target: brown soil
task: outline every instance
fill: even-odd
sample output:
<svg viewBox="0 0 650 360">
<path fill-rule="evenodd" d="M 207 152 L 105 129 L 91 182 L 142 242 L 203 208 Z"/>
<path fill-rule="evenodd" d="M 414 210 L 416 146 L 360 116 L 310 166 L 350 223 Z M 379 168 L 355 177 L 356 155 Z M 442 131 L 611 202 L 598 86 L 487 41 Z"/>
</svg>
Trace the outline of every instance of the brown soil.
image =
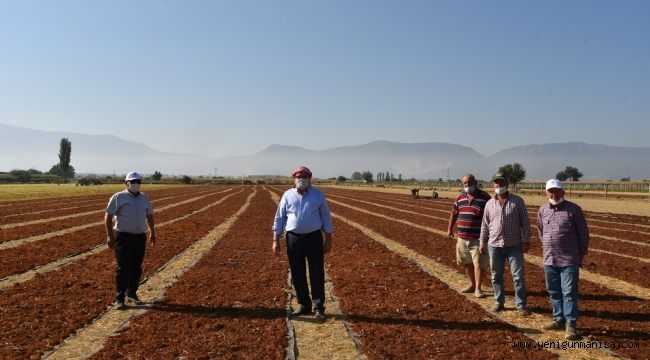
<svg viewBox="0 0 650 360">
<path fill-rule="evenodd" d="M 229 232 L 196 266 L 181 277 L 167 292 L 165 299 L 155 303 L 148 313 L 132 321 L 129 327 L 106 343 L 103 349 L 92 358 L 99 359 L 113 359 L 126 356 L 132 358 L 218 358 L 223 359 L 270 358 L 279 359 L 284 358 L 287 343 L 286 310 L 286 274 L 287 264 L 285 258 L 274 258 L 270 251 L 270 240 L 269 222 L 275 210 L 275 205 L 265 191 L 259 191 L 251 205 Z"/>
<path fill-rule="evenodd" d="M 270 257 L 270 228 L 275 206 L 266 192 L 260 190 L 245 214 L 209 254 L 168 289 L 165 299 L 154 304 L 152 311 L 134 320 L 97 354 L 97 358 L 284 358 L 287 344 L 286 305 L 286 257 Z M 344 315 L 362 344 L 362 352 L 369 358 L 553 358 L 552 353 L 515 349 L 512 343 L 531 341 L 514 327 L 497 319 L 406 259 L 392 252 L 359 231 L 340 221 L 335 221 L 334 252 L 326 257 L 327 269 Z M 109 250 L 94 255 L 0 291 L 0 326 L 3 330 L 0 343 L 0 359 L 38 358 L 107 310 L 113 302 L 114 257 Z M 589 339 L 602 342 L 633 341 L 641 343 L 638 349 L 615 349 L 616 353 L 629 358 L 648 358 L 647 349 L 650 344 L 650 302 L 583 280 L 580 285 L 581 316 L 577 329 Z M 236 194 L 219 205 L 161 228 L 156 248 L 147 247 L 143 277 L 151 276 L 162 266 L 239 209 L 253 189 L 244 186 L 245 191 Z M 340 202 L 442 231 L 446 229 L 451 200 L 403 199 L 402 195 L 376 194 L 336 189 L 326 189 Z M 330 202 L 332 211 L 399 242 L 415 251 L 461 272 L 455 265 L 454 245 L 448 238 L 405 224 L 353 210 Z M 648 287 L 647 268 L 627 259 L 593 252 L 587 259 L 586 270 Z M 605 229 L 594 229 L 594 234 L 612 231 L 617 235 L 606 235 L 633 241 L 647 241 L 634 236 L 628 225 L 650 223 L 647 218 L 588 212 L 586 217 Z M 527 263 L 528 304 L 534 312 L 551 316 L 542 268 Z M 21 258 L 25 264 L 36 265 L 30 253 L 53 252 L 55 247 L 69 249 L 45 259 L 53 259 L 82 246 L 70 234 L 41 247 L 19 246 L 23 251 L 4 255 Z M 40 206 L 44 209 L 62 202 L 58 199 L 0 204 L 0 210 L 32 212 Z M 177 218 L 208 202 L 208 198 L 157 214 L 157 220 Z M 627 244 L 593 238 L 592 246 L 628 254 L 633 249 Z M 183 193 L 190 199 L 197 194 L 161 189 L 157 196 L 176 203 Z M 89 227 L 88 242 L 95 244 L 104 242 L 104 233 Z M 397 204 L 410 211 L 444 218 L 438 219 L 386 209 Z M 512 300 L 512 281 L 507 270 L 504 280 L 509 307 Z M 542 254 L 537 239 L 531 254 Z M 93 201 L 107 201 L 106 196 L 92 196 Z M 51 217 L 58 213 L 47 211 L 40 215 Z M 216 187 L 200 187 L 206 194 Z M 363 204 L 357 200 L 370 201 L 378 205 Z M 26 233 L 38 226 L 24 226 Z"/>
<path fill-rule="evenodd" d="M 3 260 L 0 264 L 0 278 L 20 273 L 63 257 L 71 256 L 87 250 L 106 242 L 106 233 L 103 225 L 97 225 L 90 228 L 23 245 L 23 246 L 8 249 L 0 250 L 0 256 Z M 170 208 L 155 214 L 156 223 L 160 223 L 189 214 L 221 198 L 228 194 L 214 194 L 188 204 Z"/>
<path fill-rule="evenodd" d="M 43 352 L 53 347 L 75 331 L 101 314 L 114 300 L 114 255 L 109 251 L 103 251 L 98 254 L 69 265 L 58 271 L 39 276 L 27 282 L 0 291 L 0 326 L 3 330 L 3 343 L 13 345 L 0 347 L 0 358 L 39 358 Z M 170 225 L 164 231 L 157 234 L 158 242 L 154 248 L 148 246 L 143 267 L 143 278 L 154 272 L 159 267 L 236 211 L 245 200 L 248 190 L 230 198 L 219 206 Z"/>
<path fill-rule="evenodd" d="M 645 350 L 650 344 L 650 320 L 648 313 L 650 302 L 625 295 L 586 281 L 581 281 L 580 295 L 582 316 L 579 323 L 579 330 L 594 339 L 602 341 L 640 341 L 640 349 L 618 349 L 620 353 L 633 358 L 644 358 Z M 399 223 L 357 212 L 341 206 L 330 204 L 332 211 L 371 228 L 384 235 L 399 241 L 421 254 L 453 267 L 455 262 L 454 246 L 449 239 Z M 529 306 L 536 312 L 550 314 L 550 306 L 546 289 L 543 271 L 540 267 L 527 264 L 526 273 Z M 375 207 L 371 210 L 422 224 L 422 219 L 415 219 L 407 214 L 379 210 Z M 512 298 L 512 281 L 507 270 L 504 282 L 507 293 Z M 632 278 L 636 275 L 627 275 L 621 271 L 612 271 L 610 276 Z M 427 226 L 434 226 L 441 230 L 446 229 L 446 222 L 443 227 L 426 218 Z M 370 208 L 370 206 L 354 203 L 355 207 Z M 642 282 L 638 277 L 633 280 Z"/>
</svg>

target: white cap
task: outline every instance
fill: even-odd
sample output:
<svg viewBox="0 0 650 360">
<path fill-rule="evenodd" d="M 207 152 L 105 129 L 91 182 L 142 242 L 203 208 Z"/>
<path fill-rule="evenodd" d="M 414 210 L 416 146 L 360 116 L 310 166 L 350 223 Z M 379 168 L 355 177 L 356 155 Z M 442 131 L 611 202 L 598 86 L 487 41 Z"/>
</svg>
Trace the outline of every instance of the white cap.
<svg viewBox="0 0 650 360">
<path fill-rule="evenodd" d="M 556 179 L 551 179 L 546 182 L 546 190 L 553 189 L 551 188 L 556 188 L 563 189 L 563 185 L 562 182 Z"/>
<path fill-rule="evenodd" d="M 140 174 L 136 172 L 129 172 L 126 176 L 125 181 L 136 180 L 142 180 L 142 178 Z"/>
</svg>

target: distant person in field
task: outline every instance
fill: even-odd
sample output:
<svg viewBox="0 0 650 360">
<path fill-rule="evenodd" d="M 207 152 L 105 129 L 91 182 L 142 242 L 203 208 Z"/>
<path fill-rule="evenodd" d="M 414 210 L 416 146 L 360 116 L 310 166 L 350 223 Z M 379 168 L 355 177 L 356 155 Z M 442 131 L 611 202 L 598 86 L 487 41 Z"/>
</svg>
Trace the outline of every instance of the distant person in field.
<svg viewBox="0 0 650 360">
<path fill-rule="evenodd" d="M 315 309 L 315 318 L 319 321 L 325 321 L 325 294 L 324 255 L 332 249 L 332 234 L 333 228 L 329 209 L 323 193 L 319 190 L 311 186 L 312 172 L 306 167 L 300 166 L 292 171 L 293 183 L 293 188 L 286 191 L 283 195 L 276 212 L 273 227 L 273 240 L 272 251 L 277 257 L 280 246 L 279 241 L 282 234 L 286 231 L 286 245 L 292 281 L 296 294 L 299 307 L 291 313 L 293 317 L 312 313 L 312 305 Z M 306 260 L 309 266 L 309 276 L 311 287 L 311 299 L 309 293 L 306 272 Z"/>
<path fill-rule="evenodd" d="M 412 196 L 414 199 L 418 199 L 419 197 L 419 189 L 417 188 L 412 188 L 411 190 Z"/>
<path fill-rule="evenodd" d="M 113 195 L 110 199 L 105 213 L 105 226 L 107 234 L 107 240 L 109 248 L 114 249 L 117 263 L 115 281 L 117 290 L 116 297 L 116 309 L 123 309 L 125 305 L 143 305 L 137 295 L 142 269 L 142 264 L 145 252 L 147 225 L 150 231 L 149 239 L 153 247 L 156 241 L 153 212 L 148 196 L 140 190 L 142 178 L 138 172 L 129 172 L 125 179 L 126 189 Z"/>
<path fill-rule="evenodd" d="M 553 321 L 543 328 L 550 330 L 565 330 L 565 339 L 574 340 L 580 339 L 575 329 L 579 314 L 578 299 L 579 269 L 587 253 L 590 239 L 587 224 L 581 207 L 564 199 L 563 185 L 559 180 L 551 179 L 546 182 L 546 195 L 549 202 L 539 208 L 537 219 L 538 232 L 543 248 L 543 258 L 547 289 L 551 299 Z"/>
<path fill-rule="evenodd" d="M 488 201 L 485 208 L 481 227 L 479 252 L 484 255 L 486 249 L 489 255 L 492 275 L 492 283 L 496 302 L 492 310 L 496 312 L 504 311 L 505 295 L 503 289 L 503 276 L 506 259 L 508 261 L 514 284 L 515 294 L 515 304 L 521 315 L 526 316 L 531 315 L 527 307 L 527 292 L 525 280 L 525 265 L 523 253 L 529 251 L 530 247 L 531 230 L 525 203 L 522 198 L 509 192 L 508 187 L 509 183 L 507 178 L 501 173 L 496 173 L 492 180 L 493 187 L 496 195 Z"/>
<path fill-rule="evenodd" d="M 490 195 L 478 188 L 476 179 L 473 174 L 468 173 L 462 177 L 463 191 L 457 198 L 453 205 L 449 220 L 448 231 L 448 235 L 450 239 L 454 240 L 454 225 L 456 225 L 457 238 L 456 241 L 456 260 L 458 265 L 463 265 L 469 280 L 469 285 L 461 292 L 466 293 L 473 293 L 475 297 L 482 298 L 485 296 L 481 289 L 483 273 L 489 270 L 488 265 L 489 260 L 487 254 L 479 254 L 479 240 L 484 209 L 487 202 L 491 199 Z"/>
</svg>

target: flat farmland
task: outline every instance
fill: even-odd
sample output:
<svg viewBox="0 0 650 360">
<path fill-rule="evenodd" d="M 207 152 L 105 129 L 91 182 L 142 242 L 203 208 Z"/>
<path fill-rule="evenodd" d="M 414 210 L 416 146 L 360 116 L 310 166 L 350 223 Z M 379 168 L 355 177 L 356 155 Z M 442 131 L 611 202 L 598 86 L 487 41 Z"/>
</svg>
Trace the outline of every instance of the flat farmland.
<svg viewBox="0 0 650 360">
<path fill-rule="evenodd" d="M 407 191 L 392 193 L 334 187 L 324 188 L 332 212 L 335 226 L 333 253 L 326 255 L 327 289 L 327 318 L 324 324 L 315 323 L 312 317 L 287 318 L 294 300 L 285 253 L 275 258 L 271 253 L 271 226 L 278 201 L 286 186 L 180 186 L 148 189 L 146 185 L 142 188 L 150 196 L 156 213 L 158 244 L 147 247 L 139 295 L 146 305 L 119 310 L 113 307 L 115 259 L 105 244 L 102 213 L 114 188 L 81 195 L 2 196 L 0 207 L 0 359 L 134 358 L 139 359 L 328 359 L 517 358 L 521 359 L 650 358 L 650 255 L 650 219 L 631 208 L 630 214 L 585 210 L 592 237 L 590 251 L 581 270 L 579 331 L 583 336 L 582 342 L 564 342 L 563 333 L 541 329 L 552 317 L 541 264 L 541 246 L 533 226 L 533 248 L 525 255 L 531 317 L 522 318 L 514 311 L 512 282 L 506 270 L 506 312 L 491 313 L 492 298 L 477 299 L 462 293 L 466 280 L 461 268 L 455 265 L 454 243 L 445 236 L 451 199 L 411 199 Z M 534 225 L 538 202 L 530 204 L 529 215 Z"/>
</svg>

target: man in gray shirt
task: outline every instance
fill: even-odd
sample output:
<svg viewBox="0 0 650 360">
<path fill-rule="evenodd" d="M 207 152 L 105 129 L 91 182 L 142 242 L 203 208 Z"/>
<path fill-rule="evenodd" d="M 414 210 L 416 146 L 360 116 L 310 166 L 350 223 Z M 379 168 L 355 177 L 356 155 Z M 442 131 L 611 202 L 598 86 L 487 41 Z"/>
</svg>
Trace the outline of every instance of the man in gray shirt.
<svg viewBox="0 0 650 360">
<path fill-rule="evenodd" d="M 109 248 L 114 249 L 117 262 L 115 282 L 117 287 L 116 300 L 116 309 L 124 309 L 125 301 L 130 305 L 143 305 L 137 295 L 145 249 L 147 224 L 150 230 L 150 241 L 153 246 L 156 240 L 154 225 L 153 210 L 147 195 L 140 191 L 142 176 L 136 172 L 130 172 L 125 178 L 126 190 L 116 193 L 110 198 L 105 215 L 105 224 L 107 235 L 107 241 Z"/>
</svg>

